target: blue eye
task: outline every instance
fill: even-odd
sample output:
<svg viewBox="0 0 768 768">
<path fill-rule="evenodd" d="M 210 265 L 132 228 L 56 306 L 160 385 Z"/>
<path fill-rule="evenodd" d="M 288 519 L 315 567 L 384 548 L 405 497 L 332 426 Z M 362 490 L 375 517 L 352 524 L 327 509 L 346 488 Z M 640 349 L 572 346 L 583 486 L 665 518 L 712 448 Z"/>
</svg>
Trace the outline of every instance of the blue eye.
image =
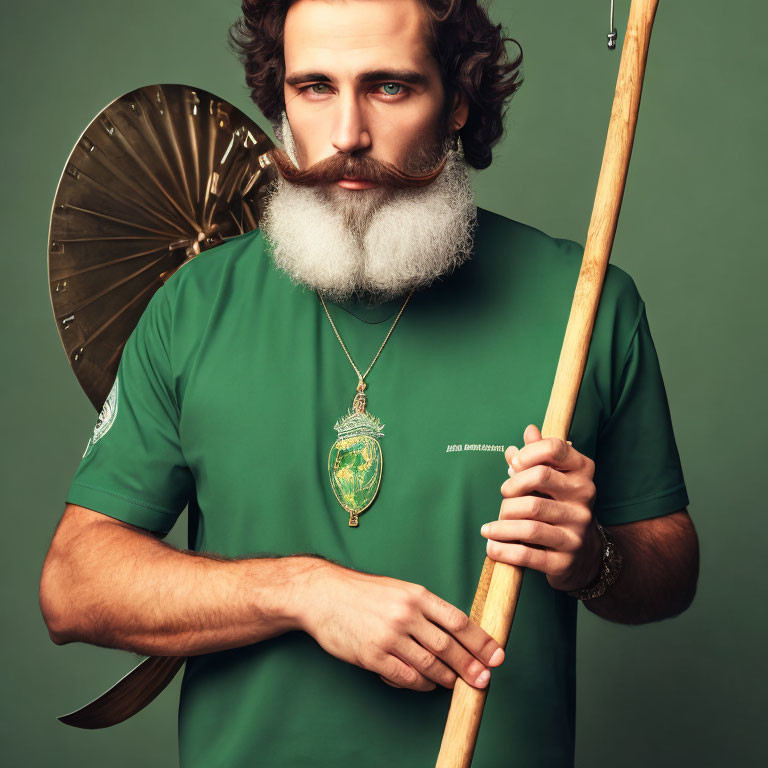
<svg viewBox="0 0 768 768">
<path fill-rule="evenodd" d="M 386 95 L 399 95 L 402 89 L 402 85 L 395 83 L 385 83 L 381 87 Z"/>
</svg>

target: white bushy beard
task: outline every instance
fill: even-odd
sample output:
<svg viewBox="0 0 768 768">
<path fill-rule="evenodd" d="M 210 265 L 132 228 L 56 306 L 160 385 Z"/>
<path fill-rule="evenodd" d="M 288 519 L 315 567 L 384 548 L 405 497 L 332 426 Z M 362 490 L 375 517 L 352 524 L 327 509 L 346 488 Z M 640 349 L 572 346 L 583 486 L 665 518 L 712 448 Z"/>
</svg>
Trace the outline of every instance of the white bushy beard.
<svg viewBox="0 0 768 768">
<path fill-rule="evenodd" d="M 413 288 L 422 288 L 459 267 L 470 257 L 477 211 L 467 165 L 461 150 L 449 149 L 445 166 L 437 179 L 426 187 L 411 189 L 393 189 L 347 190 L 334 184 L 309 187 L 289 183 L 279 178 L 267 202 L 260 226 L 271 247 L 274 263 L 295 282 L 319 291 L 332 301 L 342 302 L 356 296 L 370 303 L 387 301 L 403 295 Z M 286 119 L 279 132 L 287 151 L 295 163 L 295 150 Z"/>
</svg>

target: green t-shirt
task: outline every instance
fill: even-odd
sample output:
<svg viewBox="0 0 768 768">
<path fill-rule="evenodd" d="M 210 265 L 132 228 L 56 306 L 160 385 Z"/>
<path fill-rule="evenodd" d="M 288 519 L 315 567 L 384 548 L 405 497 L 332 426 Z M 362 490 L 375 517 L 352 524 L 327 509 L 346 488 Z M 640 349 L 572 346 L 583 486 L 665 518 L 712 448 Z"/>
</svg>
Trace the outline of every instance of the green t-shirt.
<svg viewBox="0 0 768 768">
<path fill-rule="evenodd" d="M 382 481 L 378 497 L 353 529 L 327 478 L 329 451 L 337 436 L 333 426 L 349 407 L 358 381 L 314 292 L 294 284 L 274 266 L 260 231 L 249 232 L 200 255 L 175 273 L 151 300 L 124 349 L 115 386 L 68 492 L 66 500 L 152 531 L 167 532 L 188 503 L 190 548 L 234 557 L 315 552 L 353 568 L 418 583 L 468 613 L 486 551 L 480 525 L 498 518 L 501 483 L 507 478 L 503 447 L 521 443 L 525 425 L 543 421 L 579 269 L 583 247 L 481 209 L 473 257 L 452 275 L 414 295 L 368 379 L 368 410 L 384 423 Z M 246 647 L 189 658 L 185 669 L 179 711 L 180 760 L 183 768 L 322 766 L 425 768 L 436 760 L 451 696 L 449 689 L 420 692 L 386 686 L 376 674 L 328 655 L 309 635 L 296 631 Z M 642 301 L 629 275 L 612 265 L 607 275 L 588 361 L 569 437 L 576 449 L 596 460 L 596 517 L 609 526 L 671 513 L 688 504 L 661 376 Z M 549 586 L 542 572 L 527 570 L 503 666 L 494 670 L 473 764 L 477 768 L 572 765 L 574 736 L 576 600 Z M 340 334 L 358 367 L 364 370 L 377 351 L 403 299 L 377 306 L 327 304 Z"/>
</svg>

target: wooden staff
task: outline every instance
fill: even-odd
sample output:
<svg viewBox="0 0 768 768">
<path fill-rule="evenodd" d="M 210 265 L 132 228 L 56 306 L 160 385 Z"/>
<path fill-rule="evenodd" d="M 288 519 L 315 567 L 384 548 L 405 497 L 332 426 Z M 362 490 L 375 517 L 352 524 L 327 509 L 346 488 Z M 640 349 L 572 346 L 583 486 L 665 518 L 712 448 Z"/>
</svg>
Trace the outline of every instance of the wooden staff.
<svg viewBox="0 0 768 768">
<path fill-rule="evenodd" d="M 595 318 L 618 219 L 633 142 L 650 37 L 658 0 L 632 0 L 600 175 L 582 263 L 549 402 L 541 432 L 544 438 L 555 437 L 566 440 L 585 365 Z M 523 568 L 491 560 L 486 556 L 470 616 L 504 648 L 507 642 L 521 585 Z M 471 763 L 488 688 L 478 689 L 466 683 L 459 677 L 456 681 L 436 768 L 468 768 Z"/>
</svg>

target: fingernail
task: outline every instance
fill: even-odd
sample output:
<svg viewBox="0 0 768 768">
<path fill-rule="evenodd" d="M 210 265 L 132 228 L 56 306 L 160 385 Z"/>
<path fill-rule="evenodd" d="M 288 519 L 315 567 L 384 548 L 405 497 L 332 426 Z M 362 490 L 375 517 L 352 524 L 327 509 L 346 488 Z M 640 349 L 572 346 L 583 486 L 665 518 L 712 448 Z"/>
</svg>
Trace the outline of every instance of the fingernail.
<svg viewBox="0 0 768 768">
<path fill-rule="evenodd" d="M 490 678 L 490 673 L 487 669 L 478 676 L 476 680 L 476 684 L 478 687 L 482 687 L 486 685 Z"/>
<path fill-rule="evenodd" d="M 495 666 L 499 664 L 503 661 L 505 654 L 503 648 L 498 648 L 491 657 L 489 663 L 490 665 Z"/>
<path fill-rule="evenodd" d="M 487 534 L 489 530 L 489 526 L 488 524 L 484 524 L 481 528 L 481 533 L 482 535 L 486 535 Z"/>
<path fill-rule="evenodd" d="M 515 475 L 515 470 L 510 466 L 508 469 L 508 475 L 511 477 Z"/>
</svg>

